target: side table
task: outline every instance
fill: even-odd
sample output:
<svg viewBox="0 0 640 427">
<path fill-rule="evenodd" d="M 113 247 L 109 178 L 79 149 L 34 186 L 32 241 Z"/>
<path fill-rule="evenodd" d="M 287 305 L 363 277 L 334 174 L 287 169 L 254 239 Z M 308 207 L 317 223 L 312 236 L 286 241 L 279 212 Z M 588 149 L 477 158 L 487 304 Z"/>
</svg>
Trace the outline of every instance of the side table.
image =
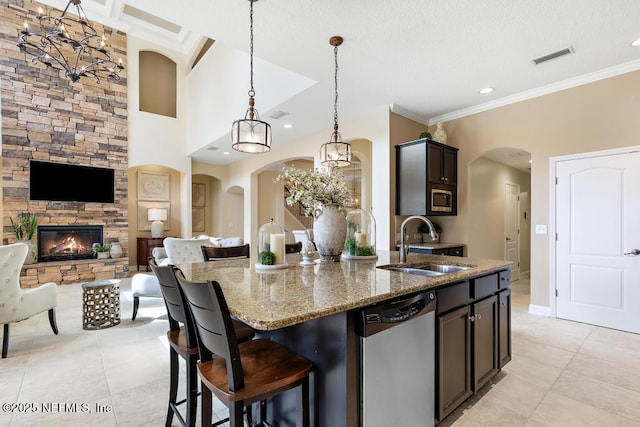
<svg viewBox="0 0 640 427">
<path fill-rule="evenodd" d="M 164 238 L 138 237 L 137 240 L 137 262 L 138 270 L 141 265 L 145 266 L 146 271 L 149 271 L 148 260 L 152 255 L 153 249 L 157 247 L 163 247 L 163 242 Z"/>
<path fill-rule="evenodd" d="M 93 330 L 102 329 L 114 326 L 120 323 L 120 295 L 119 291 L 120 279 L 109 279 L 85 283 L 82 285 L 83 293 L 83 329 L 88 330 Z"/>
</svg>

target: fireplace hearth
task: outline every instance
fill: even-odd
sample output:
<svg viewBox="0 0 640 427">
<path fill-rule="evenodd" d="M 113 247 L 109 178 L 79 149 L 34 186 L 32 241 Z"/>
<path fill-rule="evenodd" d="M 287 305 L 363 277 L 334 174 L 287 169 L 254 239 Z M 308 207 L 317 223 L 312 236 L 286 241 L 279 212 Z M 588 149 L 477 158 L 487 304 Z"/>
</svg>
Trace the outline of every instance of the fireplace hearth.
<svg viewBox="0 0 640 427">
<path fill-rule="evenodd" d="M 103 243 L 103 225 L 68 225 L 66 226 L 39 226 L 37 232 L 38 262 L 61 261 L 69 260 L 88 259 L 96 257 L 92 247 L 94 243 Z"/>
</svg>

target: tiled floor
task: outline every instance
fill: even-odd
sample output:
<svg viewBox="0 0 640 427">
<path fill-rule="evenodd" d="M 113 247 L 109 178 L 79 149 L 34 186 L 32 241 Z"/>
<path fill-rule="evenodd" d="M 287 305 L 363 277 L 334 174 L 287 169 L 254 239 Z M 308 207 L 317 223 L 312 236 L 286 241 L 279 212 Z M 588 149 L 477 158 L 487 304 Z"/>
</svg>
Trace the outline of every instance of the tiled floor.
<svg viewBox="0 0 640 427">
<path fill-rule="evenodd" d="M 137 321 L 131 323 L 131 302 L 128 280 L 123 280 L 121 288 L 122 323 L 116 327 L 97 331 L 84 331 L 81 327 L 81 285 L 59 286 L 58 320 L 60 335 L 54 336 L 45 313 L 11 326 L 9 357 L 0 361 L 0 404 L 17 403 L 9 412 L 4 405 L 0 415 L 0 426 L 50 425 L 61 426 L 164 426 L 168 385 L 168 351 L 165 336 L 167 324 L 161 299 L 146 299 L 142 301 Z M 443 422 L 442 426 L 640 426 L 640 336 L 588 325 L 536 316 L 526 313 L 529 302 L 529 281 L 521 280 L 513 283 L 513 359 L 497 377 L 482 390 L 479 397 L 473 397 Z M 215 405 L 219 416 L 224 416 L 224 407 Z"/>
</svg>

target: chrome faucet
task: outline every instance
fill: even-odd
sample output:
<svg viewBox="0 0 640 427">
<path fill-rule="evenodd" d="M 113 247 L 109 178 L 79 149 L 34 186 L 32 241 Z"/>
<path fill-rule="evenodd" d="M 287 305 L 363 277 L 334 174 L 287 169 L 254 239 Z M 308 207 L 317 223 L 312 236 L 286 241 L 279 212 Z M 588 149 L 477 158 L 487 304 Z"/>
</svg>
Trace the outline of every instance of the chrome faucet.
<svg viewBox="0 0 640 427">
<path fill-rule="evenodd" d="M 400 246 L 399 261 L 401 263 L 405 263 L 408 251 L 408 246 L 405 245 L 405 228 L 407 223 L 411 220 L 415 219 L 419 219 L 426 223 L 429 228 L 430 235 L 433 240 L 437 240 L 438 235 L 433 225 L 429 219 L 423 216 L 414 215 L 407 218 L 402 222 L 400 230 L 401 234 Z"/>
</svg>

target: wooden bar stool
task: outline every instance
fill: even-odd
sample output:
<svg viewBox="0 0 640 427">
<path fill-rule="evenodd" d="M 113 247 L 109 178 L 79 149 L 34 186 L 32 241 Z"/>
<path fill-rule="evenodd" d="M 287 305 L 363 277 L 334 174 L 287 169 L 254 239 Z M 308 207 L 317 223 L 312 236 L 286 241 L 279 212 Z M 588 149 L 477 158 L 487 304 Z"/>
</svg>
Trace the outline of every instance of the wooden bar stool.
<svg viewBox="0 0 640 427">
<path fill-rule="evenodd" d="M 262 402 L 287 390 L 297 388 L 298 414 L 297 426 L 309 427 L 309 377 L 313 366 L 306 360 L 287 348 L 269 340 L 259 339 L 238 343 L 233 331 L 232 320 L 220 284 L 214 281 L 193 282 L 186 279 L 180 270 L 174 269 L 177 279 L 190 307 L 196 327 L 200 360 L 197 365 L 202 387 L 202 425 L 211 426 L 212 410 L 212 393 L 229 408 L 230 427 L 242 427 L 242 416 L 244 408 L 258 402 Z M 261 423 L 267 421 L 263 419 L 265 405 L 261 403 Z"/>
<path fill-rule="evenodd" d="M 148 263 L 158 280 L 167 309 L 170 330 L 166 333 L 170 346 L 170 389 L 166 423 L 166 427 L 170 427 L 174 413 L 182 426 L 195 426 L 198 390 L 196 363 L 199 357 L 197 345 L 197 337 L 191 313 L 181 292 L 172 266 L 158 266 L 152 258 Z M 179 356 L 186 360 L 186 398 L 178 402 L 177 397 L 179 369 Z M 232 324 L 232 330 L 238 341 L 244 341 L 251 340 L 254 335 L 254 331 L 244 324 L 235 320 Z M 186 403 L 186 411 L 184 418 L 177 406 Z"/>
</svg>

